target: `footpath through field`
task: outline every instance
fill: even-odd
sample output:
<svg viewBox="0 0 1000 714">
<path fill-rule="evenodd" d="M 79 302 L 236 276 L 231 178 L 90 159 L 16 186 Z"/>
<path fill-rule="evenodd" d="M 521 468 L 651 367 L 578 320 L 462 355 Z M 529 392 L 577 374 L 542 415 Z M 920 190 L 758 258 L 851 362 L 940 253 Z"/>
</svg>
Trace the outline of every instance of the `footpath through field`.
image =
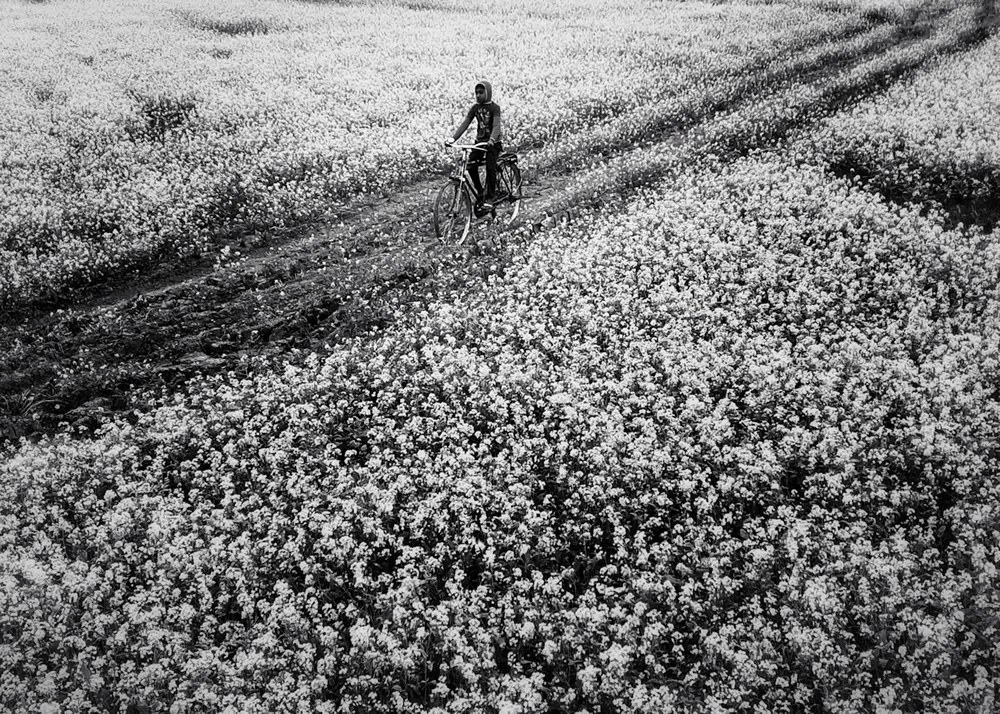
<svg viewBox="0 0 1000 714">
<path fill-rule="evenodd" d="M 698 115 L 636 123 L 635 114 L 656 110 L 645 106 L 628 115 L 612 116 L 597 128 L 520 152 L 525 179 L 525 205 L 520 226 L 503 234 L 481 223 L 470 244 L 456 249 L 433 240 L 429 209 L 442 177 L 421 178 L 384 197 L 363 197 L 326 223 L 303 226 L 266 238 L 266 246 L 224 256 L 213 263 L 173 269 L 68 307 L 8 317 L 0 326 L 0 343 L 8 346 L 0 361 L 0 444 L 57 431 L 63 422 L 83 429 L 97 426 L 108 414 L 142 408 L 139 395 L 158 388 L 179 389 L 192 375 L 251 369 L 255 359 L 293 360 L 346 339 L 383 332 L 405 312 L 475 285 L 503 270 L 513 255 L 541 229 L 622 206 L 638 190 L 668 179 L 677 166 L 714 157 L 724 160 L 774 146 L 819 119 L 851 103 L 883 91 L 935 56 L 965 51 L 995 32 L 997 13 L 992 1 L 986 0 L 977 19 L 956 32 L 939 32 L 954 11 L 929 2 L 921 13 L 876 28 L 816 39 L 780 64 L 751 67 L 736 100 L 719 101 Z"/>
</svg>

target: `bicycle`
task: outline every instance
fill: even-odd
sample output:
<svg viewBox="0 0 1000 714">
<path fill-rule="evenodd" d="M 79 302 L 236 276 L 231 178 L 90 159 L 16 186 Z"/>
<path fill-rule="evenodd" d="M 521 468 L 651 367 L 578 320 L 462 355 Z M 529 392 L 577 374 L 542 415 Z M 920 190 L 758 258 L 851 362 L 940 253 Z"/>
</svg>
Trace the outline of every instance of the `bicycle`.
<svg viewBox="0 0 1000 714">
<path fill-rule="evenodd" d="M 462 151 L 453 171 L 438 193 L 434 205 L 434 224 L 436 236 L 445 242 L 464 243 L 470 232 L 474 215 L 479 218 L 489 214 L 492 221 L 508 225 L 517 219 L 520 211 L 522 195 L 522 181 L 515 152 L 505 151 L 498 156 L 496 196 L 491 210 L 481 214 L 475 210 L 479 197 L 472 182 L 470 170 L 478 171 L 484 160 L 470 161 L 471 152 L 478 149 L 485 149 L 487 144 L 481 143 L 472 145 L 452 145 Z"/>
</svg>

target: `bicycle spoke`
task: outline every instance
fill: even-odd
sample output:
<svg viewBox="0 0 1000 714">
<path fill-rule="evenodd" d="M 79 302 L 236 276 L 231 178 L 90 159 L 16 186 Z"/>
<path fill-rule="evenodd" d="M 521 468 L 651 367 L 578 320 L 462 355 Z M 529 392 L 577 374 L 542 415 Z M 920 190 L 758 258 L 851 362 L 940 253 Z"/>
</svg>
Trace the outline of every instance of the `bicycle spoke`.
<svg viewBox="0 0 1000 714">
<path fill-rule="evenodd" d="M 467 235 L 471 225 L 472 207 L 467 192 L 460 182 L 450 180 L 439 191 L 434 207 L 435 232 L 442 241 L 456 243 L 461 243 Z"/>
<path fill-rule="evenodd" d="M 514 222 L 519 214 L 521 197 L 520 180 L 520 173 L 516 165 L 510 162 L 505 162 L 499 167 L 498 178 L 498 196 L 495 204 L 496 210 L 495 219 L 508 225 Z"/>
<path fill-rule="evenodd" d="M 462 244 L 469 236 L 474 218 L 488 218 L 489 222 L 508 226 L 518 218 L 521 202 L 521 175 L 516 163 L 516 155 L 510 154 L 498 164 L 498 172 L 496 178 L 496 197 L 490 210 L 482 213 L 474 207 L 475 200 L 470 186 L 468 152 L 476 147 L 462 146 L 465 158 L 459 162 L 456 173 L 440 188 L 434 203 L 433 218 L 435 234 L 445 243 Z"/>
</svg>

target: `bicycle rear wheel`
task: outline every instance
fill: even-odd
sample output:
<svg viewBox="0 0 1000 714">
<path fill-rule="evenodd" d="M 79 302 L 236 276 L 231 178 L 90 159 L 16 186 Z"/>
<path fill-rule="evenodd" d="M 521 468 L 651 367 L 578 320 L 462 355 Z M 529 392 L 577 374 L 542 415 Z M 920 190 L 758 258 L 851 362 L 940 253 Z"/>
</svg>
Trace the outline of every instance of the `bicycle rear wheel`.
<svg viewBox="0 0 1000 714">
<path fill-rule="evenodd" d="M 446 242 L 460 244 L 465 241 L 471 228 L 473 206 L 468 193 L 458 181 L 449 180 L 440 190 L 436 198 L 434 206 L 434 222 L 436 236 Z"/>
<path fill-rule="evenodd" d="M 520 211 L 522 195 L 522 180 L 518 166 L 511 162 L 503 162 L 498 168 L 498 197 L 494 207 L 496 219 L 504 224 L 512 224 L 517 218 Z"/>
</svg>

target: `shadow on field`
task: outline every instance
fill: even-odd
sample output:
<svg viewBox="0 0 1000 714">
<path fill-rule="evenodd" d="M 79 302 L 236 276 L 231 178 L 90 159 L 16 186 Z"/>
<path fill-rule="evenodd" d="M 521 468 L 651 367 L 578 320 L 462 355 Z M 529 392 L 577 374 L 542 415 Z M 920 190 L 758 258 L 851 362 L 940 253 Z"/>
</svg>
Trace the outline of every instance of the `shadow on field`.
<svg viewBox="0 0 1000 714">
<path fill-rule="evenodd" d="M 906 78 L 931 60 L 964 52 L 987 39 L 997 27 L 997 15 L 994 0 L 983 0 L 979 13 L 971 26 L 960 32 L 953 41 L 943 46 L 932 46 L 912 57 L 905 57 L 867 74 L 862 81 L 840 85 L 834 83 L 809 105 L 799 109 L 794 116 L 781 119 L 765 127 L 750 125 L 745 133 L 734 132 L 718 146 L 728 153 L 743 155 L 754 149 L 777 144 L 793 132 L 840 108 L 885 92 L 896 83 Z M 948 13 L 940 9 L 928 9 L 922 14 L 908 19 L 898 27 L 899 41 L 918 46 L 933 35 Z M 819 82 L 846 68 L 839 66 L 831 68 L 823 67 L 808 71 L 795 78 L 795 82 L 810 81 Z M 851 64 L 856 66 L 878 57 L 881 53 L 877 51 L 870 51 L 854 58 Z"/>
<path fill-rule="evenodd" d="M 794 56 L 809 52 L 818 51 L 813 59 L 793 60 L 785 66 L 775 57 L 760 58 L 743 66 L 739 77 L 733 77 L 734 86 L 723 96 L 711 101 L 697 110 L 681 113 L 670 113 L 651 118 L 644 116 L 644 140 L 655 141 L 662 136 L 688 130 L 720 114 L 734 109 L 745 101 L 745 96 L 778 91 L 802 75 L 848 61 L 857 56 L 857 51 L 837 46 L 841 43 L 848 42 L 869 32 L 874 28 L 889 23 L 889 18 L 867 19 L 836 30 L 805 37 L 783 49 L 783 54 Z M 601 100 L 581 100 L 571 106 L 573 114 L 591 121 L 604 121 L 616 119 L 632 113 L 649 114 L 645 105 L 632 109 L 626 105 L 611 103 Z M 601 147 L 603 151 L 623 151 L 632 147 L 633 140 L 629 138 L 610 142 Z M 884 46 L 884 39 L 871 41 L 867 49 L 872 52 Z M 828 44 L 831 48 L 824 52 L 819 50 Z"/>
<path fill-rule="evenodd" d="M 994 230 L 1000 217 L 1000 181 L 995 167 L 982 166 L 961 169 L 961 176 L 946 167 L 920 162 L 912 158 L 908 162 L 908 170 L 906 176 L 887 176 L 862 156 L 848 152 L 830 167 L 833 173 L 844 178 L 856 179 L 878 193 L 887 201 L 898 204 L 920 204 L 938 207 L 943 211 L 952 227 L 961 224 L 979 227 L 989 234 Z M 974 25 L 960 35 L 956 41 L 942 51 L 942 55 L 958 54 L 987 39 L 995 32 L 1000 21 L 995 0 L 982 0 Z M 894 73 L 887 73 L 879 79 L 883 89 L 888 88 L 900 77 L 909 73 L 922 63 L 916 61 Z M 830 102 L 843 104 L 853 99 L 848 93 L 831 95 Z M 902 153 L 906 147 L 898 145 L 897 150 Z M 928 193 L 926 186 L 935 187 Z"/>
<path fill-rule="evenodd" d="M 857 180 L 883 197 L 886 201 L 900 205 L 921 205 L 940 208 L 951 227 L 962 225 L 977 226 L 987 233 L 992 233 L 1000 219 L 1000 181 L 996 168 L 984 166 L 964 170 L 958 178 L 944 167 L 920 162 L 912 157 L 907 161 L 907 174 L 888 176 L 865 158 L 852 152 L 845 152 L 844 156 L 829 166 L 833 174 L 851 180 Z M 927 186 L 934 187 L 928 192 Z"/>
<path fill-rule="evenodd" d="M 816 121 L 847 106 L 880 95 L 924 66 L 930 60 L 967 51 L 991 36 L 998 24 L 995 0 L 983 0 L 973 21 L 948 44 L 935 43 L 932 39 L 954 10 L 928 5 L 920 12 L 909 13 L 896 19 L 891 43 L 867 43 L 865 51 L 859 53 L 833 48 L 808 61 L 794 62 L 795 73 L 767 70 L 745 81 L 748 90 L 732 101 L 720 101 L 680 132 L 667 119 L 654 124 L 642 144 L 673 147 L 670 158 L 645 161 L 620 161 L 613 155 L 605 156 L 607 170 L 596 169 L 591 183 L 564 197 L 563 204 L 552 209 L 556 223 L 570 221 L 579 210 L 607 192 L 626 195 L 637 188 L 669 180 L 679 163 L 697 162 L 708 153 L 731 161 L 755 151 L 778 146 L 795 133 L 805 131 Z M 951 194 L 917 197 L 903 186 L 878 185 L 873 167 L 840 167 L 857 178 L 872 178 L 871 188 L 896 202 L 932 201 L 943 207 L 953 219 L 992 230 L 1000 210 L 994 178 L 985 176 L 976 195 Z M 634 152 L 632 145 L 618 144 L 614 146 L 624 156 Z M 814 95 L 804 103 L 797 94 L 805 86 Z M 887 12 L 877 15 L 880 22 L 892 16 Z M 849 78 L 849 71 L 867 68 Z M 833 56 L 838 60 L 830 65 L 825 60 Z M 895 60 L 888 53 L 900 50 Z M 760 112 L 761 106 L 777 110 Z M 879 60 L 888 56 L 882 67 Z"/>
</svg>

